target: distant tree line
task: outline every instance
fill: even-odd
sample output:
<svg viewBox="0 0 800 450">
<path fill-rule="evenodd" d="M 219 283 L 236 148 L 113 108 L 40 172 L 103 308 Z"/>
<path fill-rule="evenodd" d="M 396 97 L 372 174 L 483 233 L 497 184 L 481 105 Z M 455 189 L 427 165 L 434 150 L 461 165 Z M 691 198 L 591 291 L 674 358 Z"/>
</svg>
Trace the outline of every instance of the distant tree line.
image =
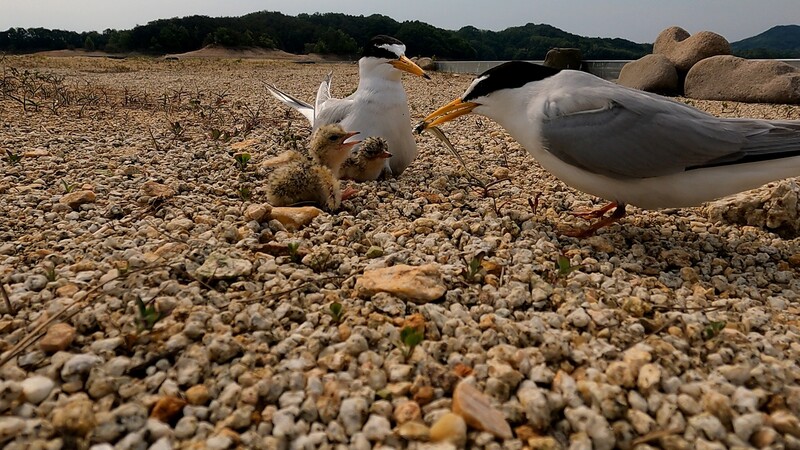
<svg viewBox="0 0 800 450">
<path fill-rule="evenodd" d="M 434 56 L 440 59 L 476 60 L 543 59 L 548 50 L 555 47 L 573 47 L 581 49 L 585 59 L 636 59 L 652 51 L 652 45 L 635 43 L 624 39 L 590 38 L 571 34 L 549 25 L 529 24 L 496 32 L 468 26 L 456 31 L 441 29 L 419 21 L 398 22 L 384 15 L 354 16 L 336 13 L 287 15 L 277 12 L 262 11 L 238 17 L 222 17 L 192 16 L 158 20 L 126 30 L 107 29 L 102 32 L 76 32 L 38 28 L 14 28 L 0 32 L 0 52 L 25 53 L 48 50 L 73 49 L 97 50 L 112 53 L 137 53 L 157 55 L 193 51 L 209 45 L 278 49 L 297 54 L 317 53 L 353 57 L 360 53 L 361 46 L 376 34 L 394 35 L 407 45 L 409 56 Z"/>
</svg>

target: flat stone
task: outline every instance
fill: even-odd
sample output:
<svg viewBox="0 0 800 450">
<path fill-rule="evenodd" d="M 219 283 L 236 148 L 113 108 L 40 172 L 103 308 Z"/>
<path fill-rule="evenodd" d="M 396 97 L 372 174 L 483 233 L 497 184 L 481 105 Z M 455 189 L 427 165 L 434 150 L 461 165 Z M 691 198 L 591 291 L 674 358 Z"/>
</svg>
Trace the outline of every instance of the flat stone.
<svg viewBox="0 0 800 450">
<path fill-rule="evenodd" d="M 179 414 L 187 403 L 185 400 L 176 397 L 166 396 L 159 399 L 154 406 L 150 414 L 150 417 L 158 420 L 164 423 L 168 423 Z"/>
<path fill-rule="evenodd" d="M 357 280 L 355 288 L 357 293 L 363 297 L 370 297 L 380 292 L 385 292 L 416 303 L 426 303 L 442 297 L 446 291 L 438 266 L 433 264 L 420 266 L 398 265 L 386 268 L 368 270 Z"/>
<path fill-rule="evenodd" d="M 272 206 L 268 204 L 264 203 L 265 204 L 252 204 L 247 207 L 245 211 L 244 216 L 248 221 L 252 221 L 261 222 L 269 219 L 270 215 L 272 211 Z"/>
<path fill-rule="evenodd" d="M 67 349 L 73 341 L 76 335 L 76 330 L 68 324 L 64 323 L 57 323 L 49 327 L 49 328 L 44 337 L 39 342 L 40 349 L 49 353 L 53 353 Z"/>
<path fill-rule="evenodd" d="M 202 279 L 211 280 L 215 280 L 230 279 L 250 275 L 252 268 L 252 264 L 249 260 L 233 258 L 220 252 L 212 252 L 206 259 L 203 265 L 195 270 L 195 276 Z"/>
<path fill-rule="evenodd" d="M 59 199 L 59 203 L 66 205 L 73 209 L 77 209 L 81 205 L 89 203 L 92 203 L 96 201 L 96 195 L 94 192 L 86 190 L 79 190 L 81 191 L 76 191 L 65 194 Z"/>
<path fill-rule="evenodd" d="M 201 384 L 190 387 L 185 393 L 188 403 L 195 406 L 204 405 L 209 401 L 210 397 L 208 388 L 204 385 Z"/>
<path fill-rule="evenodd" d="M 0 417 L 0 444 L 2 444 L 13 439 L 25 430 L 25 420 L 17 417 Z"/>
<path fill-rule="evenodd" d="M 467 425 L 464 419 L 461 415 L 450 412 L 441 416 L 433 425 L 430 430 L 430 440 L 433 442 L 449 442 L 458 446 L 462 446 L 466 443 L 467 433 Z"/>
<path fill-rule="evenodd" d="M 479 430 L 488 432 L 502 439 L 509 439 L 513 436 L 511 428 L 502 412 L 494 408 L 491 404 L 489 398 L 474 387 L 468 383 L 462 381 L 456 387 L 453 394 L 452 408 L 454 412 L 462 416 L 468 425 Z"/>
<path fill-rule="evenodd" d="M 314 218 L 323 213 L 321 209 L 311 206 L 305 206 L 303 207 L 273 207 L 271 213 L 271 218 L 276 220 L 282 224 L 288 231 L 295 231 L 306 226 L 312 222 Z"/>
<path fill-rule="evenodd" d="M 54 381 L 46 376 L 36 375 L 22 381 L 21 383 L 23 395 L 26 401 L 35 404 L 41 403 L 50 393 L 55 385 Z"/>
<path fill-rule="evenodd" d="M 53 411 L 52 423 L 56 430 L 62 433 L 80 436 L 85 436 L 96 425 L 96 421 L 92 402 L 86 398 L 79 398 L 66 403 L 63 407 L 57 408 Z"/>
<path fill-rule="evenodd" d="M 141 191 L 143 195 L 150 197 L 162 199 L 166 199 L 171 197 L 175 195 L 176 193 L 174 189 L 166 185 L 152 181 L 146 181 L 141 187 Z"/>
<path fill-rule="evenodd" d="M 411 422 L 406 422 L 398 426 L 395 431 L 401 437 L 407 440 L 414 441 L 426 441 L 430 439 L 430 428 L 418 421 L 409 421 Z"/>
</svg>

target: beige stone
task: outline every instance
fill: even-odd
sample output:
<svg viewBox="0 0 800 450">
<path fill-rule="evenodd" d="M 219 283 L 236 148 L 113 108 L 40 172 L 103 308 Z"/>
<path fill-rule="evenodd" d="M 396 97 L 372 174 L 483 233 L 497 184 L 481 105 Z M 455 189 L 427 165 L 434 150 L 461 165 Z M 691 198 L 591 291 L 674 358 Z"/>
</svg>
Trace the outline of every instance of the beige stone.
<svg viewBox="0 0 800 450">
<path fill-rule="evenodd" d="M 74 209 L 78 208 L 82 204 L 92 203 L 96 201 L 96 195 L 94 192 L 87 190 L 79 190 L 81 191 L 76 191 L 65 194 L 60 198 L 59 203 L 66 205 Z"/>
<path fill-rule="evenodd" d="M 800 69 L 783 62 L 774 60 L 752 60 L 730 56 L 715 56 L 703 60 L 694 65 L 687 75 L 684 85 L 684 90 L 687 97 L 698 99 L 758 103 L 800 103 Z"/>
<path fill-rule="evenodd" d="M 254 221 L 261 222 L 269 219 L 272 210 L 272 206 L 268 204 L 264 203 L 265 204 L 252 204 L 247 207 L 244 214 L 245 219 L 249 221 Z"/>
<path fill-rule="evenodd" d="M 430 440 L 434 442 L 449 442 L 461 447 L 466 443 L 467 433 L 467 425 L 463 417 L 454 413 L 446 413 L 435 422 L 430 430 Z"/>
<path fill-rule="evenodd" d="M 720 35 L 709 31 L 702 31 L 691 35 L 685 30 L 679 27 L 670 27 L 661 32 L 654 43 L 653 54 L 663 54 L 674 65 L 679 72 L 685 73 L 691 69 L 694 64 L 708 57 L 720 55 L 731 55 L 731 46 L 726 39 Z"/>
<path fill-rule="evenodd" d="M 303 207 L 273 207 L 271 213 L 271 218 L 276 220 L 282 224 L 288 231 L 295 231 L 306 226 L 312 222 L 314 218 L 323 213 L 323 211 L 318 208 L 311 206 L 305 206 Z"/>
<path fill-rule="evenodd" d="M 359 296 L 369 297 L 380 292 L 385 292 L 416 303 L 424 303 L 438 299 L 447 291 L 442 280 L 442 276 L 437 265 L 429 264 L 421 266 L 398 265 L 390 267 L 365 271 L 362 277 L 357 280 L 355 288 Z"/>
<path fill-rule="evenodd" d="M 57 323 L 49 327 L 49 328 L 44 337 L 39 342 L 39 348 L 48 353 L 53 353 L 67 349 L 75 339 L 76 331 L 73 327 L 65 323 Z"/>
<path fill-rule="evenodd" d="M 175 195 L 175 190 L 168 186 L 163 184 L 152 181 L 144 182 L 141 187 L 141 191 L 144 195 L 155 198 L 166 199 L 171 197 Z"/>
<path fill-rule="evenodd" d="M 452 408 L 454 412 L 462 416 L 467 424 L 479 430 L 488 432 L 502 439 L 509 439 L 513 436 L 511 428 L 502 412 L 492 406 L 488 397 L 470 384 L 463 381 L 456 386 L 453 395 L 453 399 Z"/>
<path fill-rule="evenodd" d="M 617 81 L 620 85 L 649 92 L 664 94 L 671 94 L 679 92 L 679 80 L 678 73 L 674 65 L 663 54 L 651 54 L 625 64 L 621 70 Z"/>
</svg>

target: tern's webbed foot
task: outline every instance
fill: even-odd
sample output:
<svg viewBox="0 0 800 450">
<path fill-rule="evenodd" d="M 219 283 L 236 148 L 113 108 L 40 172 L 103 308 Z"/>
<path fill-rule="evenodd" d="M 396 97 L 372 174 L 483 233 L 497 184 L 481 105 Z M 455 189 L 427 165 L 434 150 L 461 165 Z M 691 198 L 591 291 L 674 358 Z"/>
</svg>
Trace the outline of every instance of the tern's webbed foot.
<svg viewBox="0 0 800 450">
<path fill-rule="evenodd" d="M 591 211 L 590 214 L 586 214 L 581 217 L 594 218 L 601 217 L 597 221 L 593 223 L 588 227 L 584 229 L 575 229 L 563 231 L 561 233 L 566 236 L 578 238 L 585 238 L 594 235 L 597 230 L 610 225 L 618 221 L 626 215 L 626 205 L 623 203 L 618 203 L 614 202 L 606 206 L 595 211 Z M 606 212 L 612 208 L 616 208 L 612 214 L 607 217 L 603 217 Z M 592 215 L 602 211 L 599 215 Z"/>
<path fill-rule="evenodd" d="M 359 192 L 358 190 L 348 186 L 348 187 L 343 190 L 341 194 L 341 198 L 342 200 L 346 200 L 350 198 Z"/>
</svg>

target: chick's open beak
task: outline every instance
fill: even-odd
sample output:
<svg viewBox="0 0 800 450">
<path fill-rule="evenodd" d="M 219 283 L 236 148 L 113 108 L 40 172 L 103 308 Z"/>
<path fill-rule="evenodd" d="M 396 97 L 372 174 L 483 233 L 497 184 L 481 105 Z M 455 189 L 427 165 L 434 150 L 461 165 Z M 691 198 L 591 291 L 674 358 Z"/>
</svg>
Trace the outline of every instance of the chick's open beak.
<svg viewBox="0 0 800 450">
<path fill-rule="evenodd" d="M 415 75 L 420 76 L 426 79 L 430 79 L 430 76 L 415 63 L 405 56 L 401 56 L 398 60 L 389 61 L 394 67 L 398 69 Z"/>
<path fill-rule="evenodd" d="M 354 136 L 360 134 L 360 132 L 356 131 L 353 132 L 349 132 L 344 135 L 341 141 L 342 141 L 342 146 L 349 149 L 358 144 L 362 142 L 361 140 L 354 140 L 347 142 L 343 142 L 349 138 Z"/>
<path fill-rule="evenodd" d="M 480 104 L 472 102 L 465 102 L 458 98 L 438 109 L 429 115 L 416 127 L 416 131 L 419 133 L 429 128 L 452 120 L 458 117 L 469 113 Z"/>
</svg>

